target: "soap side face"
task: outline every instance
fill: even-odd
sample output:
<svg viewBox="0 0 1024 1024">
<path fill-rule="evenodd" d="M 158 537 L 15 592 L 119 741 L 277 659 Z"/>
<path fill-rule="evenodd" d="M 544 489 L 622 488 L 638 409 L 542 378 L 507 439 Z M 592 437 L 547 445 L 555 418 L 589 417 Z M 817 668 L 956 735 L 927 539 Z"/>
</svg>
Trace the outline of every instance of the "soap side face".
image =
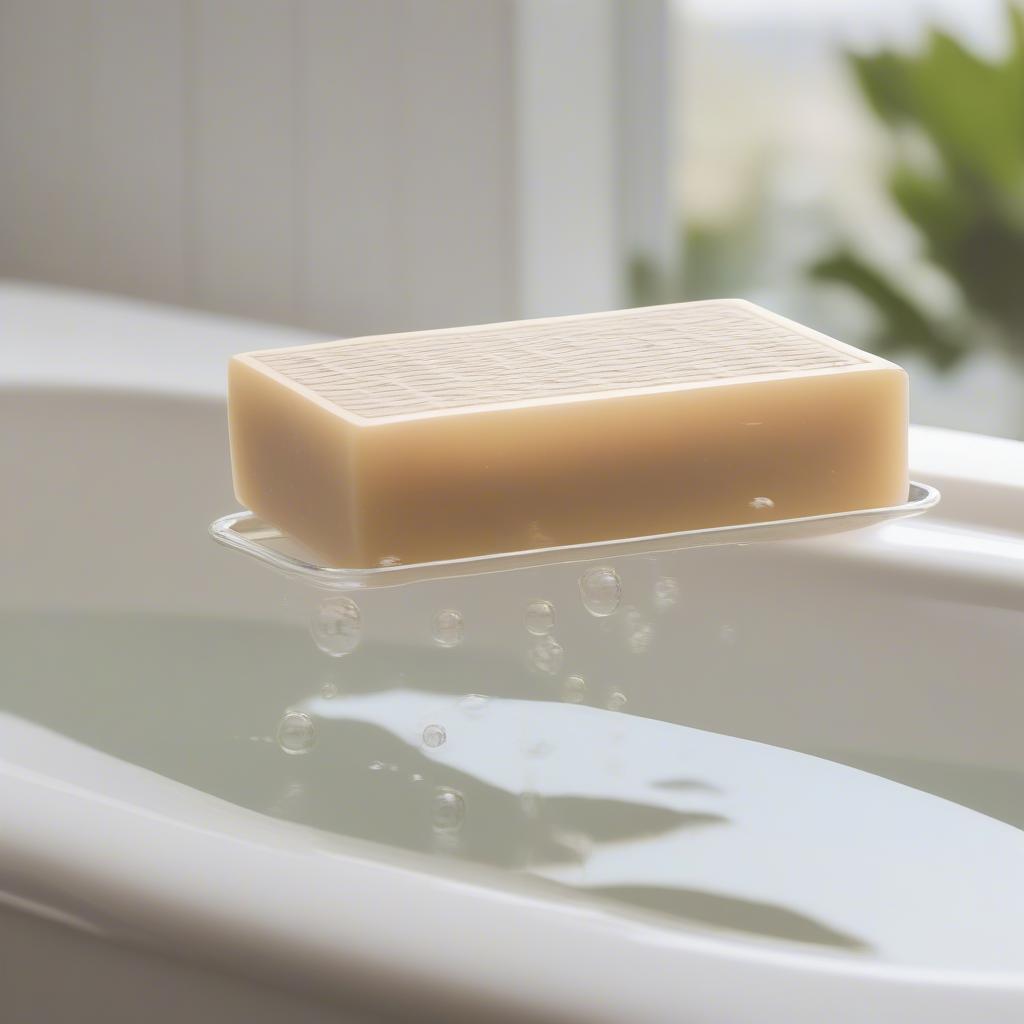
<svg viewBox="0 0 1024 1024">
<path fill-rule="evenodd" d="M 383 551 L 408 563 L 799 517 L 899 504 L 907 500 L 907 379 L 902 369 L 886 366 L 822 376 L 774 380 L 527 409 L 493 411 L 384 425 L 364 431 L 357 456 L 361 495 L 367 513 L 363 536 L 367 561 Z"/>
<path fill-rule="evenodd" d="M 246 356 L 237 356 L 229 363 L 228 386 L 229 432 L 234 490 L 239 502 L 322 556 L 344 560 L 359 556 L 361 514 L 358 502 L 359 476 L 353 469 L 356 432 L 350 423 L 290 387 L 265 368 L 252 363 Z"/>
</svg>

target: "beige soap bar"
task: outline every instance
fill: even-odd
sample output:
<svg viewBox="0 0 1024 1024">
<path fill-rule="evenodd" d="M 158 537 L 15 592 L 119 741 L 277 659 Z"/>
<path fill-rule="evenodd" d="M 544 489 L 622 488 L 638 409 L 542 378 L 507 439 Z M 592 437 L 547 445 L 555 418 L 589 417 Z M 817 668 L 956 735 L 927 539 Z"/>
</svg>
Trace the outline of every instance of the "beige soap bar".
<svg viewBox="0 0 1024 1024">
<path fill-rule="evenodd" d="M 484 326 L 372 337 L 243 354 L 232 359 L 229 378 L 230 431 L 235 490 L 240 502 L 317 553 L 327 565 L 349 567 L 421 562 L 892 505 L 907 500 L 907 377 L 901 368 L 747 303 L 722 300 Z"/>
</svg>

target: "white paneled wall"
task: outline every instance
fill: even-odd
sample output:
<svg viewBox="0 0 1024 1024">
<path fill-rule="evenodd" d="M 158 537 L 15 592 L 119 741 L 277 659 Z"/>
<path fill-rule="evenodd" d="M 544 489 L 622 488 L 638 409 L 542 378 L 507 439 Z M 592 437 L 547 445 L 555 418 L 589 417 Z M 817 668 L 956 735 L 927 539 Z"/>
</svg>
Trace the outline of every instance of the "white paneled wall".
<svg viewBox="0 0 1024 1024">
<path fill-rule="evenodd" d="M 664 0 L 80 0 L 0 0 L 0 274 L 118 292 L 342 333 L 394 330 L 610 306 L 620 303 L 627 248 L 661 251 L 668 227 L 665 175 Z"/>
<path fill-rule="evenodd" d="M 288 322 L 302 317 L 297 259 L 300 245 L 300 195 L 296 189 L 303 152 L 297 120 L 299 80 L 297 74 L 298 27 L 295 7 L 280 0 L 219 0 L 215 3 L 188 3 L 185 8 L 187 38 L 191 40 L 184 89 L 187 100 L 187 154 L 189 165 L 183 196 L 190 228 L 186 270 L 189 293 L 197 304 L 225 310 L 243 309 L 252 316 Z"/>
</svg>

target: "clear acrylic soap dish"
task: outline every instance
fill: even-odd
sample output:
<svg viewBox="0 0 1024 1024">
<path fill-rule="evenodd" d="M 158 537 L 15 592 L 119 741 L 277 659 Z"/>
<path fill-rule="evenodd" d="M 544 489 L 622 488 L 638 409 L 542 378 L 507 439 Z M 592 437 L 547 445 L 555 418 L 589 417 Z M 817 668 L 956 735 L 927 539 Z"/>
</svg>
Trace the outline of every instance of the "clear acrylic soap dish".
<svg viewBox="0 0 1024 1024">
<path fill-rule="evenodd" d="M 409 564 L 389 564 L 366 568 L 338 568 L 319 565 L 315 555 L 246 509 L 216 519 L 209 528 L 215 541 L 239 551 L 283 573 L 323 589 L 352 590 L 394 586 L 422 581 L 483 574 L 548 565 L 608 560 L 614 558 L 670 552 L 688 548 L 728 545 L 787 539 L 801 539 L 868 527 L 885 521 L 917 515 L 935 506 L 940 498 L 939 490 L 926 484 L 910 482 L 907 501 L 899 505 L 655 535 L 489 554 L 443 561 Z"/>
</svg>

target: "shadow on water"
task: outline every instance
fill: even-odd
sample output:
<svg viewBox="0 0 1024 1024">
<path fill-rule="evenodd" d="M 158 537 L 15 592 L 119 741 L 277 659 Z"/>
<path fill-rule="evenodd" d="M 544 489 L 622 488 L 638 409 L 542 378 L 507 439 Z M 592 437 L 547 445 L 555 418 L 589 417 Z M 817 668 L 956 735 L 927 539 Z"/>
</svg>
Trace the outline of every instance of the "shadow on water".
<svg viewBox="0 0 1024 1024">
<path fill-rule="evenodd" d="M 869 952 L 871 947 L 855 937 L 830 927 L 808 916 L 775 904 L 685 888 L 622 885 L 618 886 L 572 887 L 572 892 L 645 910 L 689 924 L 700 924 L 741 933 L 862 952 Z"/>
<path fill-rule="evenodd" d="M 686 778 L 674 778 L 654 781 L 650 785 L 656 789 L 675 792 L 689 792 L 722 793 L 718 787 L 698 779 Z"/>
<path fill-rule="evenodd" d="M 342 719 L 325 731 L 323 747 L 331 749 L 332 805 L 325 808 L 312 783 L 284 793 L 284 800 L 269 810 L 281 816 L 409 850 L 443 852 L 456 858 L 507 869 L 539 868 L 584 862 L 589 853 L 603 844 L 637 841 L 701 828 L 728 826 L 727 817 L 617 799 L 569 796 L 524 797 L 493 786 L 472 775 L 435 762 L 377 725 Z M 863 953 L 871 949 L 864 941 L 798 912 L 776 904 L 682 887 L 633 885 L 581 886 L 543 882 L 562 893 L 656 913 L 676 922 Z M 465 818 L 456 836 L 438 846 L 430 805 L 438 786 L 460 793 L 465 805 Z M 717 792 L 716 788 L 697 779 L 676 779 L 660 788 Z M 296 777 L 305 765 L 295 765 Z"/>
<path fill-rule="evenodd" d="M 301 630 L 264 623 L 230 623 L 174 616 L 11 614 L 0 619 L 0 707 L 106 753 L 250 809 L 339 834 L 512 870 L 582 864 L 597 847 L 730 824 L 722 815 L 661 805 L 656 794 L 717 794 L 716 786 L 697 778 L 668 778 L 649 784 L 650 802 L 576 795 L 533 796 L 509 791 L 424 754 L 420 747 L 375 724 L 339 717 L 319 721 L 315 754 L 297 757 L 284 755 L 271 736 L 284 709 L 316 694 L 324 675 L 325 664 Z M 868 948 L 857 939 L 784 907 L 685 888 L 621 885 L 583 888 L 537 879 L 549 891 L 649 911 L 676 921 L 852 950 Z M 487 682 L 474 687 L 496 697 L 551 699 L 550 680 L 533 678 L 513 661 L 465 654 L 455 667 L 450 655 L 422 649 L 378 648 L 342 665 L 343 693 L 350 696 L 410 687 L 433 694 L 463 694 L 471 677 Z M 438 832 L 436 794 L 457 791 L 464 813 L 456 829 Z"/>
<path fill-rule="evenodd" d="M 474 776 L 437 762 L 382 727 L 348 718 L 321 721 L 315 756 L 287 757 L 270 739 L 284 708 L 314 693 L 325 662 L 301 631 L 263 623 L 230 623 L 165 615 L 7 615 L 0 623 L 0 640 L 5 651 L 0 703 L 8 710 L 102 751 L 247 808 L 338 833 L 419 851 L 436 850 L 431 801 L 438 786 L 459 790 L 469 811 L 450 854 L 500 867 L 568 863 L 580 856 L 579 845 L 643 839 L 682 828 L 724 823 L 719 816 L 621 800 L 558 796 L 534 804 Z M 406 684 L 424 692 L 463 693 L 442 652 L 379 648 L 346 671 L 346 694 L 371 693 Z M 475 678 L 486 678 L 489 695 L 523 694 L 524 670 L 508 661 L 467 658 Z M 544 684 L 529 676 L 527 684 L 540 691 Z"/>
<path fill-rule="evenodd" d="M 288 781 L 281 787 L 280 755 L 266 779 L 278 779 L 278 797 L 258 809 L 309 825 L 410 850 L 429 851 L 437 849 L 433 801 L 439 788 L 458 792 L 466 813 L 456 836 L 443 844 L 444 851 L 459 858 L 507 869 L 578 862 L 587 849 L 600 844 L 644 839 L 684 829 L 726 824 L 726 819 L 715 814 L 682 811 L 667 807 L 617 799 L 570 796 L 526 797 L 489 784 L 476 776 L 436 762 L 378 725 L 351 720 L 328 722 L 320 739 L 317 763 L 301 758 L 288 767 Z"/>
</svg>

